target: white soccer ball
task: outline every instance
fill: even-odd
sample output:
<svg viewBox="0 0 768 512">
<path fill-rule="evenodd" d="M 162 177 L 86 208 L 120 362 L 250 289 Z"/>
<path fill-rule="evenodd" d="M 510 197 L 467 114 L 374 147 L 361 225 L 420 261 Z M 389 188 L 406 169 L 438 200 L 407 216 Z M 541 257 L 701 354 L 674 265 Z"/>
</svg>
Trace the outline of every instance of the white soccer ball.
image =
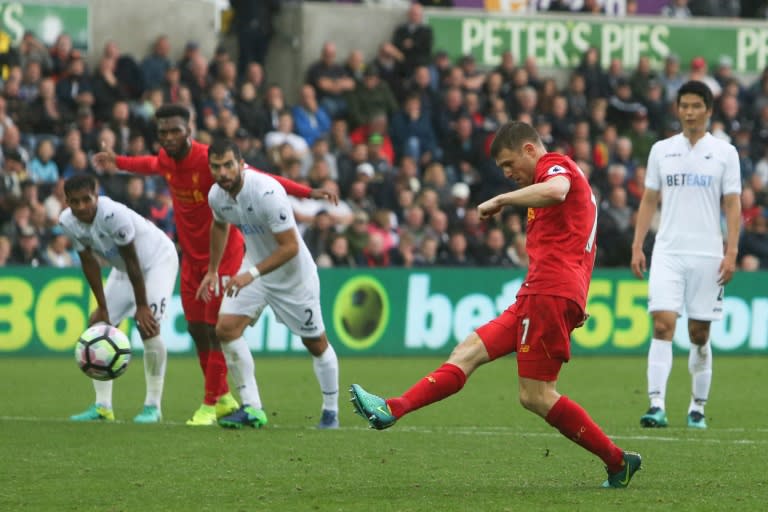
<svg viewBox="0 0 768 512">
<path fill-rule="evenodd" d="M 122 331 L 108 324 L 101 323 L 90 327 L 79 338 L 75 347 L 75 358 L 78 365 L 83 372 L 91 378 L 104 381 L 115 379 L 125 372 L 131 359 L 131 347 L 129 339 Z"/>
</svg>

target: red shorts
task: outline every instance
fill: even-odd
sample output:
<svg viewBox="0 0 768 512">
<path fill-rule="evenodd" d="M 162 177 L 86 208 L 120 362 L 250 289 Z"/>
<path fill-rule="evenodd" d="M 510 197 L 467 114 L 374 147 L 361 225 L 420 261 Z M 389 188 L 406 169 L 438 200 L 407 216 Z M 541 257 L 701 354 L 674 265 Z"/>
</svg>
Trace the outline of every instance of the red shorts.
<svg viewBox="0 0 768 512">
<path fill-rule="evenodd" d="M 221 294 L 212 297 L 208 303 L 196 298 L 196 294 L 201 282 L 208 270 L 208 264 L 197 264 L 187 261 L 182 257 L 180 292 L 184 314 L 188 323 L 205 323 L 211 325 L 216 325 L 222 298 Z M 225 252 L 219 267 L 219 289 L 223 291 L 223 285 L 230 277 L 235 275 L 239 269 L 242 261 L 242 250 L 240 254 L 230 255 Z"/>
<path fill-rule="evenodd" d="M 517 352 L 518 376 L 543 381 L 553 381 L 557 379 L 562 364 L 570 359 L 570 332 L 584 321 L 584 312 L 578 304 L 566 298 L 547 295 L 523 295 L 511 306 L 495 319 L 478 328 L 476 332 L 483 342 L 492 361 L 513 352 Z"/>
</svg>

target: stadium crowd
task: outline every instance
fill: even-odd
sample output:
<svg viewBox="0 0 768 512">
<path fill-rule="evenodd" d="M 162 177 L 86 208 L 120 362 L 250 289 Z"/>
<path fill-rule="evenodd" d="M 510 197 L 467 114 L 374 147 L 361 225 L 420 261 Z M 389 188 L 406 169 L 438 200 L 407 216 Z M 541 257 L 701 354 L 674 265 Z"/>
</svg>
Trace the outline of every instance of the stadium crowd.
<svg viewBox="0 0 768 512">
<path fill-rule="evenodd" d="M 150 53 L 138 61 L 107 42 L 93 70 L 64 33 L 50 49 L 28 31 L 19 45 L 0 56 L 0 265 L 78 266 L 77 256 L 56 224 L 64 206 L 63 180 L 83 172 L 97 176 L 103 193 L 132 207 L 174 238 L 173 206 L 162 178 L 149 178 L 95 168 L 90 157 L 104 147 L 126 155 L 149 154 L 157 150 L 153 112 L 166 102 L 187 105 L 193 113 L 196 138 L 207 143 L 219 135 L 235 139 L 250 165 L 306 184 L 338 191 L 339 205 L 308 199 L 293 201 L 296 218 L 310 250 L 321 267 L 507 266 L 525 267 L 526 211 L 507 211 L 489 223 L 480 223 L 475 204 L 513 187 L 488 156 L 494 130 L 511 118 L 535 125 L 550 150 L 569 154 L 589 177 L 599 205 L 598 266 L 628 266 L 636 211 L 643 189 L 646 159 L 652 143 L 679 131 L 674 108 L 676 89 L 688 79 L 704 80 L 716 96 L 711 132 L 733 143 L 741 157 L 743 220 L 739 264 L 744 271 L 768 267 L 768 67 L 754 83 L 744 83 L 734 73 L 730 56 L 711 63 L 699 57 L 686 64 L 669 54 L 661 70 L 653 70 L 649 58 L 641 57 L 634 68 L 625 70 L 616 58 L 603 70 L 595 48 L 588 48 L 562 88 L 554 78 L 540 73 L 534 57 L 520 61 L 508 51 L 494 69 L 480 69 L 471 55 L 454 62 L 434 45 L 431 28 L 423 23 L 421 6 L 413 5 L 404 23 L 370 57 L 357 50 L 340 57 L 332 40 L 324 43 L 317 61 L 309 67 L 296 104 L 287 104 L 283 88 L 269 81 L 259 61 L 236 61 L 223 46 L 207 57 L 193 40 L 186 44 L 181 59 L 174 62 L 168 38 L 157 36 Z"/>
</svg>

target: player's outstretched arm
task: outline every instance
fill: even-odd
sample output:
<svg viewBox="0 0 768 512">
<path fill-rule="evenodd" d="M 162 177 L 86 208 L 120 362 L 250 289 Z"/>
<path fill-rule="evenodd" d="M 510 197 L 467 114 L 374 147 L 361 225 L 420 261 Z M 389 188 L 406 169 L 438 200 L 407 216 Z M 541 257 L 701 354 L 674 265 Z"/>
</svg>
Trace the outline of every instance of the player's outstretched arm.
<svg viewBox="0 0 768 512">
<path fill-rule="evenodd" d="M 89 326 L 101 322 L 110 323 L 108 311 L 102 282 L 100 265 L 89 248 L 79 252 L 82 270 L 91 290 L 93 293 L 97 303 L 97 307 L 91 314 L 89 318 Z"/>
<path fill-rule="evenodd" d="M 125 263 L 128 276 L 133 288 L 136 306 L 135 321 L 143 339 L 151 338 L 159 334 L 159 324 L 155 318 L 150 308 L 148 303 L 144 278 L 135 249 L 135 243 L 131 242 L 122 246 L 118 246 L 118 250 Z"/>
</svg>

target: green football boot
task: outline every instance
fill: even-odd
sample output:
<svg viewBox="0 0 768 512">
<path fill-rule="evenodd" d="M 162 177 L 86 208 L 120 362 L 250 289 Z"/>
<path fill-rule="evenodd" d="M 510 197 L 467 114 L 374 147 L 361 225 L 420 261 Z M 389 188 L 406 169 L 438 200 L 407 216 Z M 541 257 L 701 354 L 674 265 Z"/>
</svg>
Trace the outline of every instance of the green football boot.
<svg viewBox="0 0 768 512">
<path fill-rule="evenodd" d="M 608 478 L 602 485 L 603 488 L 624 488 L 628 486 L 633 476 L 641 467 L 642 458 L 641 458 L 640 454 L 632 452 L 624 452 L 623 457 L 623 466 L 621 470 L 617 472 L 608 474 Z"/>
<path fill-rule="evenodd" d="M 264 411 L 253 407 L 244 405 L 232 414 L 219 418 L 218 423 L 221 427 L 239 429 L 245 426 L 249 426 L 255 428 L 260 428 L 268 423 L 268 419 Z"/>
<path fill-rule="evenodd" d="M 152 405 L 144 405 L 143 409 L 139 414 L 134 417 L 133 422 L 141 424 L 147 424 L 158 423 L 162 420 L 162 415 L 160 410 L 158 406 Z"/>
<path fill-rule="evenodd" d="M 662 428 L 668 426 L 668 420 L 665 411 L 659 407 L 652 407 L 641 417 L 640 422 L 641 426 L 645 428 Z"/>
<path fill-rule="evenodd" d="M 97 404 L 94 404 L 85 411 L 81 413 L 70 416 L 70 420 L 79 422 L 96 421 L 102 421 L 111 422 L 115 420 L 115 417 L 112 409 L 109 409 Z"/>
<path fill-rule="evenodd" d="M 707 425 L 704 414 L 698 411 L 692 411 L 688 413 L 687 420 L 687 427 L 695 429 L 707 429 Z"/>
<path fill-rule="evenodd" d="M 376 395 L 369 393 L 357 384 L 353 384 L 350 389 L 352 403 L 356 413 L 366 418 L 372 428 L 379 430 L 385 429 L 393 425 L 398 420 L 391 412 L 384 399 Z"/>
</svg>

